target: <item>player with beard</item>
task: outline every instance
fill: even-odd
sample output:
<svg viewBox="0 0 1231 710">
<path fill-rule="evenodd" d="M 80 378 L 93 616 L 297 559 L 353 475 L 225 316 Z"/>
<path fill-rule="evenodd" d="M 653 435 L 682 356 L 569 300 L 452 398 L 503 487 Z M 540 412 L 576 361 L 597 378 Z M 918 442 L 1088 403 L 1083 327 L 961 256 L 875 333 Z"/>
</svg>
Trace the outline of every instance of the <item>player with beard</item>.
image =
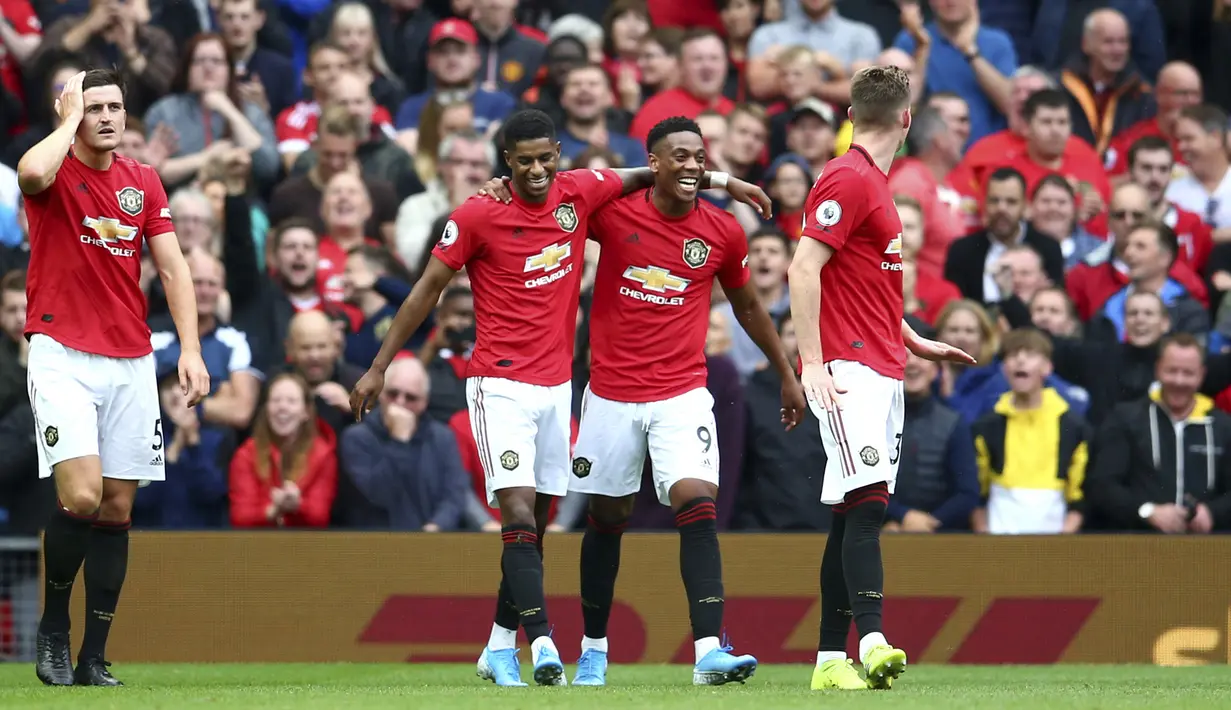
<svg viewBox="0 0 1231 710">
<path fill-rule="evenodd" d="M 589 494 L 589 518 L 581 548 L 581 599 L 585 630 L 574 685 L 606 685 L 609 620 L 620 558 L 621 535 L 632 513 L 647 453 L 651 455 L 654 482 L 660 503 L 672 507 L 680 537 L 680 571 L 687 596 L 695 648 L 694 685 L 715 685 L 743 681 L 754 673 L 758 661 L 750 655 L 735 656 L 718 641 L 724 613 L 722 564 L 716 525 L 719 467 L 713 397 L 708 392 L 705 347 L 714 282 L 719 281 L 740 323 L 782 379 L 782 418 L 788 429 L 798 423 L 806 406 L 801 388 L 777 336 L 774 324 L 750 282 L 747 240 L 735 217 L 696 197 L 707 157 L 700 127 L 691 119 L 673 116 L 652 127 L 645 143 L 656 185 L 613 202 L 593 216 L 590 235 L 601 245 L 591 316 L 593 332 L 591 374 L 584 401 L 569 490 Z"/>
<path fill-rule="evenodd" d="M 802 384 L 819 422 L 827 460 L 821 502 L 833 506 L 833 519 L 821 566 L 821 625 L 812 689 L 847 689 L 888 688 L 906 666 L 906 653 L 889 645 L 882 632 L 883 574 L 879 535 L 897 473 L 904 413 L 903 379 L 907 348 L 922 358 L 974 364 L 974 360 L 954 347 L 919 337 L 903 319 L 902 226 L 888 186 L 888 172 L 911 126 L 909 75 L 896 67 L 872 67 L 858 72 L 852 80 L 850 117 L 854 132 L 850 151 L 827 164 L 811 190 L 805 210 L 807 222 L 788 273 L 792 312 L 802 364 Z M 867 677 L 862 679 L 846 657 L 845 648 L 852 618 L 860 635 L 859 655 Z"/>
<path fill-rule="evenodd" d="M 210 392 L 209 375 L 201 357 L 193 283 L 177 240 L 161 181 L 153 168 L 114 154 L 125 130 L 125 90 L 114 70 L 95 70 L 76 74 L 66 84 L 54 106 L 61 125 L 22 156 L 17 170 L 30 224 L 30 254 L 26 335 L 30 341 L 28 383 L 38 445 L 40 478 L 53 477 L 58 500 L 44 535 L 45 601 L 37 637 L 36 675 L 47 685 L 122 685 L 107 671 L 106 642 L 127 568 L 131 507 L 139 482 L 164 480 L 163 438 L 150 328 L 146 324 L 148 306 L 139 285 L 142 242 L 146 241 L 159 272 L 182 348 L 178 363 L 179 384 L 191 408 Z M 69 604 L 73 583 L 84 562 L 86 629 L 75 670 L 71 660 Z"/>
<path fill-rule="evenodd" d="M 563 664 L 550 637 L 543 590 L 542 541 L 552 497 L 566 494 L 570 465 L 571 371 L 582 262 L 589 220 L 596 210 L 622 194 L 652 185 L 653 177 L 648 169 L 556 172 L 560 149 L 553 123 L 542 111 L 526 110 L 512 115 L 503 127 L 503 157 L 512 173 L 511 205 L 478 195 L 454 210 L 420 280 L 401 307 L 371 367 L 352 391 L 351 404 L 357 419 L 370 410 L 383 387 L 383 374 L 398 351 L 436 305 L 442 290 L 462 267 L 468 272 L 473 292 L 477 337 L 466 371 L 468 410 L 487 481 L 489 503 L 499 505 L 502 525 L 502 578 L 492 635 L 478 662 L 478 674 L 501 685 L 522 685 L 515 645 L 519 622 L 531 644 L 535 681 L 542 685 L 564 685 Z M 759 203 L 768 214 L 768 199 L 760 189 L 733 179 L 727 187 L 737 199 Z M 722 187 L 729 176 L 721 175 L 712 180 Z"/>
</svg>

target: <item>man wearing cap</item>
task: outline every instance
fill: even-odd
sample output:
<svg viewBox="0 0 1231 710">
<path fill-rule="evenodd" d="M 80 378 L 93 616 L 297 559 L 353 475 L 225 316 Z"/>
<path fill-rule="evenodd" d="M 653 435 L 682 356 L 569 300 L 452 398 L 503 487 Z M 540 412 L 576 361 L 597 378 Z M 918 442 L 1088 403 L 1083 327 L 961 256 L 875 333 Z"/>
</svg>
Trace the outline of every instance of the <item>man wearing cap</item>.
<svg viewBox="0 0 1231 710">
<path fill-rule="evenodd" d="M 436 23 L 430 32 L 427 65 L 432 80 L 428 91 L 408 97 L 400 106 L 395 121 L 399 143 L 405 146 L 414 145 L 421 117 L 429 101 L 434 99 L 444 103 L 459 100 L 467 100 L 472 104 L 476 131 L 493 132 L 502 120 L 515 109 L 516 101 L 510 94 L 477 86 L 476 77 L 479 67 L 478 34 L 474 26 L 465 20 L 450 18 Z"/>
<path fill-rule="evenodd" d="M 816 98 L 807 98 L 795 105 L 789 115 L 786 141 L 788 149 L 804 158 L 811 167 L 810 175 L 814 178 L 820 175 L 827 162 L 834 157 L 834 145 L 836 132 L 834 111 L 830 105 Z"/>
</svg>

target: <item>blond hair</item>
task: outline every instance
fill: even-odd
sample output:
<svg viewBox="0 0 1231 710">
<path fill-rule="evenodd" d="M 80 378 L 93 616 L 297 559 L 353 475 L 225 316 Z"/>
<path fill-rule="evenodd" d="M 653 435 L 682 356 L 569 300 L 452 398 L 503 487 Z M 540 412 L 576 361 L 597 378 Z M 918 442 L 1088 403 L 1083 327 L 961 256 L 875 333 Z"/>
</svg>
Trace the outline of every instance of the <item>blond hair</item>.
<svg viewBox="0 0 1231 710">
<path fill-rule="evenodd" d="M 856 127 L 891 128 L 899 126 L 901 113 L 909 108 L 911 100 L 911 91 L 909 74 L 900 68 L 891 66 L 874 66 L 859 70 L 851 80 L 851 118 Z"/>
<path fill-rule="evenodd" d="M 962 299 L 949 302 L 942 310 L 936 321 L 936 330 L 938 334 L 944 331 L 948 321 L 953 315 L 959 312 L 964 312 L 972 314 L 978 322 L 981 339 L 980 350 L 977 355 L 973 353 L 979 365 L 986 365 L 992 361 L 999 349 L 999 337 L 993 322 L 981 304 L 969 299 Z"/>
</svg>

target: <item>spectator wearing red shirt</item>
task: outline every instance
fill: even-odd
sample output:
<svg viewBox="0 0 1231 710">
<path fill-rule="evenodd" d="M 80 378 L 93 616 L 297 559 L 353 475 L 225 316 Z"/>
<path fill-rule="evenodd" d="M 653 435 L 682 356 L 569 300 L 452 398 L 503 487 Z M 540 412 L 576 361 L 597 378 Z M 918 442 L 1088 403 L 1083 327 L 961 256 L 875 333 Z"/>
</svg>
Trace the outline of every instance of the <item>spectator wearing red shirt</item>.
<svg viewBox="0 0 1231 710">
<path fill-rule="evenodd" d="M 1111 188 L 1098 155 L 1091 151 L 1070 151 L 1068 147 L 1072 136 L 1071 114 L 1066 93 L 1055 89 L 1046 89 L 1031 95 L 1022 108 L 1022 115 L 1026 123 L 1026 149 L 1006 163 L 1017 170 L 1027 179 L 1027 194 L 1032 194 L 1034 188 L 1047 174 L 1058 173 L 1073 183 L 1078 197 L 1079 222 L 1085 223 L 1102 211 L 1111 195 Z"/>
<path fill-rule="evenodd" d="M 1171 181 L 1175 165 L 1172 148 L 1166 139 L 1160 136 L 1145 136 L 1132 145 L 1127 154 L 1130 181 L 1144 188 L 1149 197 L 1151 216 L 1171 228 L 1176 233 L 1179 248 L 1177 259 L 1185 262 L 1198 274 L 1204 273 L 1210 255 L 1214 246 L 1211 229 L 1199 215 L 1180 208 L 1165 198 L 1167 188 Z M 1108 233 L 1107 215 L 1103 213 L 1090 223 L 1089 230 L 1092 234 L 1105 239 Z"/>
<path fill-rule="evenodd" d="M 652 126 L 669 117 L 682 116 L 693 119 L 709 108 L 725 115 L 733 109 L 734 103 L 721 94 L 727 73 L 726 51 L 723 41 L 716 32 L 706 29 L 692 29 L 687 32 L 680 47 L 681 86 L 659 93 L 645 102 L 633 119 L 629 132 L 632 137 L 644 140 Z"/>
<path fill-rule="evenodd" d="M 1073 268 L 1065 280 L 1066 287 L 1081 320 L 1088 321 L 1099 311 L 1110 297 L 1131 282 L 1128 267 L 1121 258 L 1129 234 L 1136 225 L 1150 217 L 1150 202 L 1148 193 L 1139 185 L 1128 183 L 1117 187 L 1110 204 L 1108 227 L 1113 240 L 1103 249 L 1091 254 L 1085 262 Z M 1208 306 L 1208 292 L 1204 281 L 1184 262 L 1177 259 L 1170 268 L 1169 275 L 1183 286 L 1193 298 Z"/>
<path fill-rule="evenodd" d="M 707 29 L 716 33 L 722 31 L 723 26 L 716 3 L 706 2 L 681 2 L 681 0 L 646 0 L 649 11 L 654 27 L 683 27 Z"/>
<path fill-rule="evenodd" d="M 1184 165 L 1175 132 L 1180 113 L 1187 107 L 1200 105 L 1203 100 L 1202 78 L 1194 67 L 1180 60 L 1166 64 L 1159 75 L 1154 94 L 1159 108 L 1156 116 L 1137 122 L 1113 138 L 1105 154 L 1105 165 L 1110 176 L 1122 175 L 1129 171 L 1128 158 L 1129 149 L 1140 139 L 1151 135 L 1166 139 L 1171 146 L 1176 166 Z"/>
<path fill-rule="evenodd" d="M 922 275 L 939 278 L 943 272 L 945 257 L 950 243 L 965 234 L 967 230 L 961 207 L 961 197 L 947 182 L 950 173 L 961 160 L 962 140 L 936 108 L 924 107 L 914 116 L 908 140 L 911 157 L 896 159 L 889 176 L 890 191 L 896 195 L 906 195 L 919 205 L 923 215 L 922 242 L 916 256 L 916 266 Z"/>
<path fill-rule="evenodd" d="M 763 3 L 759 0 L 717 0 L 726 40 L 729 69 L 723 93 L 728 98 L 738 103 L 747 101 L 751 99 L 745 74 L 748 57 L 748 43 L 753 32 L 761 22 Z"/>
<path fill-rule="evenodd" d="M 39 47 L 42 36 L 42 26 L 33 8 L 28 0 L 0 0 L 0 83 L 5 91 L 15 96 L 23 106 L 26 98 L 21 68 L 26 63 Z M 16 135 L 25 128 L 25 122 L 24 118 L 7 127 L 9 135 Z"/>
<path fill-rule="evenodd" d="M 894 199 L 902 225 L 901 253 L 904 265 L 910 264 L 911 287 L 903 286 L 907 296 L 907 314 L 916 316 L 928 324 L 933 325 L 946 305 L 962 298 L 961 293 L 955 285 L 939 276 L 920 269 L 918 265 L 918 258 L 925 243 L 925 230 L 926 218 L 922 205 L 911 196 L 895 193 Z M 904 267 L 904 283 L 908 274 Z"/>
<path fill-rule="evenodd" d="M 238 449 L 231 463 L 229 477 L 232 526 L 237 527 L 327 527 L 336 492 L 338 461 L 335 435 L 331 429 L 318 419 L 307 382 L 298 375 L 285 373 L 275 376 L 269 386 L 266 402 L 258 416 L 252 437 Z"/>
<path fill-rule="evenodd" d="M 1039 68 L 1027 65 L 1017 69 L 1012 78 L 1012 109 L 1007 117 L 1010 128 L 989 135 L 978 141 L 966 151 L 962 161 L 950 176 L 950 182 L 963 196 L 963 210 L 966 215 L 968 229 L 981 229 L 982 196 L 988 177 L 998 168 L 1007 165 L 1027 152 L 1027 122 L 1021 114 L 1027 100 L 1035 93 L 1046 88 L 1054 89 L 1056 85 L 1053 79 Z M 1091 146 L 1071 134 L 1063 145 L 1063 161 L 1101 164 L 1101 159 Z"/>
</svg>

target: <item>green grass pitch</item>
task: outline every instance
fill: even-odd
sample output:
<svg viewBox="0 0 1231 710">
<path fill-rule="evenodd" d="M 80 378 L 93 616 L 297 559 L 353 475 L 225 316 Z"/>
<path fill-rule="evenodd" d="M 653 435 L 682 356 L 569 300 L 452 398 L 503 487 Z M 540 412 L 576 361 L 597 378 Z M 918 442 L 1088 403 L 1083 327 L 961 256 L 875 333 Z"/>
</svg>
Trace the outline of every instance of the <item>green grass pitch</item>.
<svg viewBox="0 0 1231 710">
<path fill-rule="evenodd" d="M 1168 668 L 1140 666 L 963 667 L 959 666 L 924 666 L 910 668 L 893 690 L 850 693 L 809 691 L 809 666 L 763 666 L 747 684 L 710 688 L 693 687 L 688 666 L 612 666 L 606 688 L 498 688 L 475 677 L 473 665 L 352 664 L 116 665 L 112 670 L 128 685 L 123 688 L 46 688 L 37 682 L 30 664 L 0 664 L 0 709 L 13 710 L 30 708 L 144 710 L 172 710 L 202 708 L 248 708 L 302 710 L 357 708 L 411 710 L 550 710 L 578 708 L 584 710 L 684 710 L 760 710 L 889 708 L 895 710 L 1031 709 L 1044 710 L 1231 708 L 1231 666 Z M 529 668 L 523 662 L 523 678 L 529 679 Z"/>
</svg>

